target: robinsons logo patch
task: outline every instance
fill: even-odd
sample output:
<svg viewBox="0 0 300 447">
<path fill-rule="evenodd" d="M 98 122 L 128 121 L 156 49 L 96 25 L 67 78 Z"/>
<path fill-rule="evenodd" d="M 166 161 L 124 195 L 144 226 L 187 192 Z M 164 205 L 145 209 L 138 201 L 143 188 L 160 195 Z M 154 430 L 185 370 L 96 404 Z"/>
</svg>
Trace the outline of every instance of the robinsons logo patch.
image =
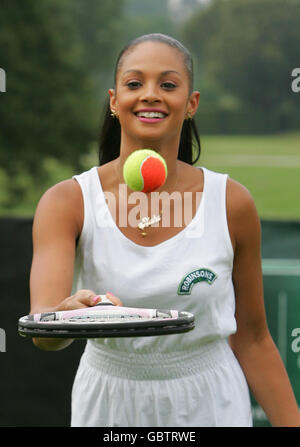
<svg viewBox="0 0 300 447">
<path fill-rule="evenodd" d="M 187 274 L 182 280 L 179 285 L 177 292 L 178 295 L 189 295 L 191 294 L 191 290 L 195 283 L 206 281 L 210 286 L 213 283 L 217 276 L 214 272 L 210 270 L 205 268 L 201 268 Z"/>
</svg>

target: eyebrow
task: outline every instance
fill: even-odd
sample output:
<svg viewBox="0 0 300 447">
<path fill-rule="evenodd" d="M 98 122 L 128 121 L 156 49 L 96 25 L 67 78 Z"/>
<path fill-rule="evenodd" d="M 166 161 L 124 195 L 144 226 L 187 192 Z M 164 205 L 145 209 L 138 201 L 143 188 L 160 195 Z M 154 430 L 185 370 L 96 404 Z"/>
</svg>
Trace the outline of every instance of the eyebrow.
<svg viewBox="0 0 300 447">
<path fill-rule="evenodd" d="M 127 70 L 122 76 L 122 79 L 127 73 L 132 72 L 139 74 L 143 74 L 144 73 L 140 70 L 134 69 L 129 69 L 131 70 Z M 174 70 L 168 70 L 161 72 L 160 75 L 165 75 L 170 73 L 174 73 L 181 77 L 181 74 L 178 72 Z"/>
</svg>

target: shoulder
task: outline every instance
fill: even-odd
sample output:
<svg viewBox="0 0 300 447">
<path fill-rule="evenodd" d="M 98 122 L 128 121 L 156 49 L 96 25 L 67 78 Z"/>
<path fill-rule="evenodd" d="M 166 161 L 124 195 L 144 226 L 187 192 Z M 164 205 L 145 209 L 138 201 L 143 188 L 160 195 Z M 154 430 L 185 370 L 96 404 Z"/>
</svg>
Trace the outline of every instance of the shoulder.
<svg viewBox="0 0 300 447">
<path fill-rule="evenodd" d="M 230 211 L 236 214 L 245 213 L 246 211 L 250 211 L 250 209 L 254 210 L 255 206 L 254 200 L 251 194 L 247 188 L 243 185 L 235 180 L 228 177 L 227 184 L 227 194 L 226 198 L 228 207 Z"/>
<path fill-rule="evenodd" d="M 234 247 L 242 244 L 248 237 L 248 241 L 252 238 L 256 239 L 260 238 L 260 234 L 261 230 L 260 225 L 260 220 L 255 203 L 254 198 L 246 187 L 240 183 L 228 177 L 226 192 L 226 202 L 228 226 Z"/>
<path fill-rule="evenodd" d="M 83 200 L 80 186 L 76 180 L 72 179 L 68 179 L 58 183 L 47 190 L 41 198 L 37 206 L 34 221 L 34 225 L 46 223 L 49 225 L 55 223 L 61 226 L 68 227 L 76 234 L 79 235 L 81 231 L 83 220 Z"/>
<path fill-rule="evenodd" d="M 82 196 L 81 189 L 77 181 L 73 179 L 69 179 L 58 183 L 50 188 L 44 193 L 39 202 L 38 207 L 46 206 L 57 207 L 66 207 L 68 208 L 73 207 L 74 204 L 79 204 L 82 200 Z"/>
</svg>

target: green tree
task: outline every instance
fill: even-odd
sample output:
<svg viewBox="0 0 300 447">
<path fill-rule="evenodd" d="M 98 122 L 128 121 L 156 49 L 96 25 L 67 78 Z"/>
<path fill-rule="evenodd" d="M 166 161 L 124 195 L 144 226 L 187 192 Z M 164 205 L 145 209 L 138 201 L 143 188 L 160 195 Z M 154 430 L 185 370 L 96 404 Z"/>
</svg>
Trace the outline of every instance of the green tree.
<svg viewBox="0 0 300 447">
<path fill-rule="evenodd" d="M 22 198 L 22 189 L 14 179 L 23 172 L 30 172 L 37 182 L 43 179 L 43 160 L 49 156 L 80 169 L 82 154 L 88 153 L 91 142 L 97 139 L 97 125 L 100 118 L 101 78 L 102 69 L 110 63 L 110 55 L 117 45 L 119 28 L 122 21 L 123 0 L 116 2 L 108 0 L 82 2 L 81 0 L 25 0 L 8 0 L 2 1 L 0 19 L 0 67 L 6 71 L 6 93 L 0 93 L 0 166 L 12 180 L 10 186 L 12 196 L 7 198 L 11 201 L 13 196 Z"/>
<path fill-rule="evenodd" d="M 300 0 L 214 0 L 207 7 L 202 9 L 196 14 L 184 25 L 183 34 L 186 41 L 197 55 L 199 67 L 206 82 L 237 99 L 236 104 L 242 103 L 253 110 L 259 109 L 264 113 L 279 117 L 280 114 L 292 120 L 296 109 L 298 98 L 291 90 L 291 73 L 293 68 L 299 66 L 299 58 L 300 36 L 299 32 L 300 14 Z"/>
<path fill-rule="evenodd" d="M 141 35 L 151 33 L 161 33 L 170 35 L 176 38 L 180 38 L 180 27 L 178 27 L 171 16 L 167 1 L 155 0 L 147 1 L 149 0 L 126 0 L 126 8 L 124 12 L 124 32 L 123 44 Z"/>
</svg>

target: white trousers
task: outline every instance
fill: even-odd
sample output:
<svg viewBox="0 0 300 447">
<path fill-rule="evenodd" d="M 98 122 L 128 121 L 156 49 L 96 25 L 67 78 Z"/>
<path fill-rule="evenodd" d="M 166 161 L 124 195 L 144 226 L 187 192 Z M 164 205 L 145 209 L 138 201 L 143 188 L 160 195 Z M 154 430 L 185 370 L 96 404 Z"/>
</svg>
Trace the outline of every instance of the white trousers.
<svg viewBox="0 0 300 447">
<path fill-rule="evenodd" d="M 73 385 L 71 426 L 76 427 L 241 427 L 252 426 L 251 404 L 247 383 L 239 364 L 225 339 L 201 347 L 197 352 L 142 355 L 115 352 L 88 340 Z"/>
</svg>

